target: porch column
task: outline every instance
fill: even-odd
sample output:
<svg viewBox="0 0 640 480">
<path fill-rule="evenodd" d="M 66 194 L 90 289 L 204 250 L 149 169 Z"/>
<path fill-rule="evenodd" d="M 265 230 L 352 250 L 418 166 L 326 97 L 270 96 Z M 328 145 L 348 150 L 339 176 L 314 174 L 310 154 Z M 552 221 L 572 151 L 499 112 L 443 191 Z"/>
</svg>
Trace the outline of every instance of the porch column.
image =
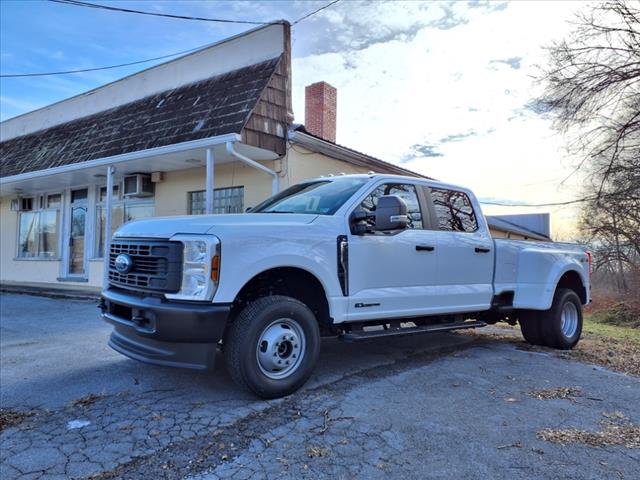
<svg viewBox="0 0 640 480">
<path fill-rule="evenodd" d="M 205 214 L 214 214 L 214 155 L 213 148 L 207 148 L 206 153 L 206 199 Z"/>
<path fill-rule="evenodd" d="M 109 259 L 110 255 L 111 232 L 112 216 L 112 204 L 113 182 L 113 175 L 115 171 L 114 167 L 110 166 L 107 167 L 106 186 L 105 212 L 104 253 L 103 252 L 104 262 L 104 287 L 108 284 Z"/>
</svg>

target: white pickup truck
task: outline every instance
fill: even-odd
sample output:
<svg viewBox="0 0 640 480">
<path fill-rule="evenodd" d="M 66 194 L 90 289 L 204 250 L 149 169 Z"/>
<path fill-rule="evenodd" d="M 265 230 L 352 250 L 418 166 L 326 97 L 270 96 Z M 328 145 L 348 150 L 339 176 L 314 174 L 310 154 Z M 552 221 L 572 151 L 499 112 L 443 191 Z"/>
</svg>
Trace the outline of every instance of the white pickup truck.
<svg viewBox="0 0 640 480">
<path fill-rule="evenodd" d="M 582 305 L 589 303 L 591 254 L 578 245 L 493 239 L 473 193 L 465 188 L 412 177 L 370 174 L 316 178 L 288 188 L 244 214 L 156 218 L 127 223 L 116 232 L 110 245 L 108 281 L 101 299 L 102 317 L 115 326 L 108 344 L 128 357 L 149 363 L 203 369 L 211 367 L 217 351 L 221 350 L 234 381 L 267 399 L 290 394 L 306 382 L 318 360 L 321 336 L 337 336 L 346 341 L 478 327 L 500 321 L 519 322 L 527 342 L 562 349 L 572 348 L 580 338 L 582 326 Z"/>
</svg>

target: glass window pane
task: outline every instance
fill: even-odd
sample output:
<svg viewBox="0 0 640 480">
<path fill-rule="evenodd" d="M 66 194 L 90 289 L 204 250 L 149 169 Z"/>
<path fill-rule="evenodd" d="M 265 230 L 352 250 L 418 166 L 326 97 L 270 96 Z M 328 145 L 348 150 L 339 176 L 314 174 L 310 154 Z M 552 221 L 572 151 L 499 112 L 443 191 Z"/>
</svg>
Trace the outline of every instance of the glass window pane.
<svg viewBox="0 0 640 480">
<path fill-rule="evenodd" d="M 370 214 L 366 221 L 370 227 L 375 226 L 375 212 L 378 200 L 382 195 L 395 195 L 403 199 L 407 206 L 408 228 L 423 229 L 422 215 L 417 195 L 415 186 L 407 184 L 384 184 L 377 187 L 362 203 L 360 208 Z"/>
<path fill-rule="evenodd" d="M 37 246 L 38 214 L 34 212 L 26 212 L 20 214 L 19 231 L 19 243 L 18 256 L 24 258 L 35 257 L 37 254 Z"/>
<path fill-rule="evenodd" d="M 152 217 L 154 213 L 154 205 L 126 205 L 125 216 L 125 222 L 131 221 L 144 218 Z"/>
<path fill-rule="evenodd" d="M 71 192 L 71 201 L 73 202 L 82 200 L 86 200 L 88 197 L 88 189 L 78 189 L 80 190 L 75 190 Z"/>
<path fill-rule="evenodd" d="M 431 193 L 432 198 L 438 219 L 439 228 L 446 231 L 475 232 L 478 228 L 478 223 L 469 197 L 463 192 L 451 190 L 432 188 Z"/>
<path fill-rule="evenodd" d="M 103 257 L 104 253 L 105 229 L 104 231 L 105 223 L 105 214 L 106 210 L 102 207 L 97 207 L 96 216 L 97 216 L 96 241 L 96 246 L 94 256 L 99 258 Z M 114 232 L 123 224 L 123 209 L 122 205 L 116 205 L 112 207 L 111 230 L 111 238 Z"/>
<path fill-rule="evenodd" d="M 106 200 L 106 196 L 107 190 L 106 186 L 100 188 L 99 197 L 99 202 L 105 202 Z M 118 198 L 119 191 L 119 187 L 118 185 L 114 185 L 112 191 L 112 199 L 117 200 Z"/>
<path fill-rule="evenodd" d="M 59 208 L 61 205 L 61 201 L 62 197 L 61 194 L 51 194 L 47 196 L 47 208 Z"/>
<path fill-rule="evenodd" d="M 214 205 L 214 214 L 236 213 L 242 213 L 244 210 L 244 186 L 238 187 L 220 188 L 214 190 L 214 197 L 213 201 Z M 193 215 L 206 213 L 206 191 L 189 192 L 189 212 Z"/>
<path fill-rule="evenodd" d="M 322 180 L 294 185 L 266 200 L 250 211 L 257 213 L 298 213 L 332 215 L 358 190 L 363 186 L 366 180 L 362 178 L 353 178 L 345 177 L 332 180 Z"/>
<path fill-rule="evenodd" d="M 39 213 L 39 223 L 38 227 L 39 235 L 39 249 L 38 256 L 45 257 L 56 257 L 58 254 L 58 219 L 59 215 L 58 211 L 45 211 Z"/>
</svg>

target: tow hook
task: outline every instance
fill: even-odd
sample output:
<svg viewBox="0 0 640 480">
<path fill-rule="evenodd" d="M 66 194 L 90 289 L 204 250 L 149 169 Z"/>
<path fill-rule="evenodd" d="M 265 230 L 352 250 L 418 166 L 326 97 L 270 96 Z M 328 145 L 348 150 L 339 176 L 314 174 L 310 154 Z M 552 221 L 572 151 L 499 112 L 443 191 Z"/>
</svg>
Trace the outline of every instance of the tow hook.
<svg viewBox="0 0 640 480">
<path fill-rule="evenodd" d="M 100 298 L 100 299 L 97 306 L 101 311 L 103 313 L 107 310 L 107 306 L 105 302 L 104 298 Z"/>
</svg>

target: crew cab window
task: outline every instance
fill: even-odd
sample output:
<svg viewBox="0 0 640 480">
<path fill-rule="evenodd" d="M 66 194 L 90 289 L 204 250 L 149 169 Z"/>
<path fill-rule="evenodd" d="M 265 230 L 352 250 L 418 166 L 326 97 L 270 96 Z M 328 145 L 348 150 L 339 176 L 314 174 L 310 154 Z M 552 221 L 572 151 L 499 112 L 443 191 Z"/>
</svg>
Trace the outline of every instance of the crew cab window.
<svg viewBox="0 0 640 480">
<path fill-rule="evenodd" d="M 410 184 L 383 184 L 377 187 L 361 204 L 360 209 L 372 215 L 365 221 L 372 227 L 375 225 L 375 212 L 379 197 L 385 195 L 395 195 L 403 199 L 407 205 L 408 228 L 419 229 L 423 228 L 422 214 L 415 186 Z"/>
<path fill-rule="evenodd" d="M 447 189 L 431 188 L 431 197 L 434 204 L 440 230 L 464 232 L 473 232 L 478 230 L 478 222 L 469 197 L 463 192 Z"/>
</svg>

